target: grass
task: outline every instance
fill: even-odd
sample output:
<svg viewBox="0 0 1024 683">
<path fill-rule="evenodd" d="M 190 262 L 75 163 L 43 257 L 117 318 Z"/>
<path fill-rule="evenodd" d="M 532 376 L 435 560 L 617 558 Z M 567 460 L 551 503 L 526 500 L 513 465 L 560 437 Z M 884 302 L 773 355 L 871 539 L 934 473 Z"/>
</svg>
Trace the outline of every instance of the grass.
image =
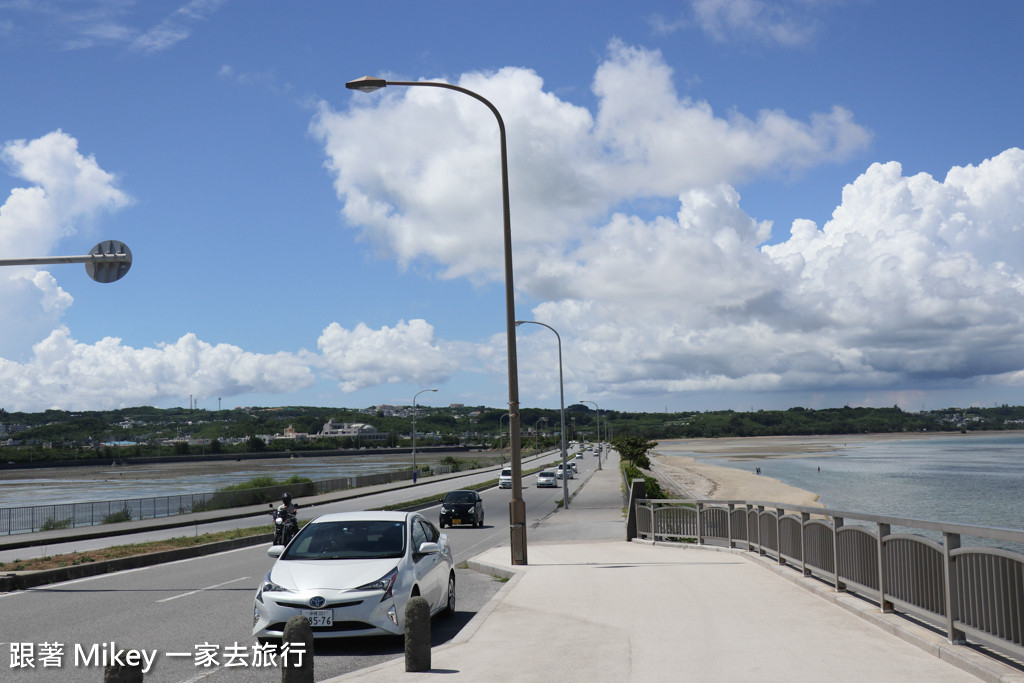
<svg viewBox="0 0 1024 683">
<path fill-rule="evenodd" d="M 268 525 L 258 527 L 179 537 L 158 541 L 128 544 L 79 552 L 34 558 L 26 560 L 15 559 L 9 562 L 0 562 L 0 572 L 35 571 L 60 568 L 94 562 L 118 559 L 131 556 L 196 546 L 208 543 L 264 534 L 272 533 L 272 527 Z"/>
</svg>

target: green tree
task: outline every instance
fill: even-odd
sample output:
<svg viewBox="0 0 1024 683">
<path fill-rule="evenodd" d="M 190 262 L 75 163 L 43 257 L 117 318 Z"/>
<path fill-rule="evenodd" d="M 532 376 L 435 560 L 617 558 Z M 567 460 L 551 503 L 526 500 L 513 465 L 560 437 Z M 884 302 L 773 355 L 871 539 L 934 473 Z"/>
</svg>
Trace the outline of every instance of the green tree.
<svg viewBox="0 0 1024 683">
<path fill-rule="evenodd" d="M 611 442 L 613 448 L 619 453 L 620 457 L 632 463 L 638 467 L 646 469 L 650 469 L 650 463 L 648 455 L 649 451 L 657 445 L 657 441 L 650 441 L 640 436 L 629 435 L 615 436 Z"/>
</svg>

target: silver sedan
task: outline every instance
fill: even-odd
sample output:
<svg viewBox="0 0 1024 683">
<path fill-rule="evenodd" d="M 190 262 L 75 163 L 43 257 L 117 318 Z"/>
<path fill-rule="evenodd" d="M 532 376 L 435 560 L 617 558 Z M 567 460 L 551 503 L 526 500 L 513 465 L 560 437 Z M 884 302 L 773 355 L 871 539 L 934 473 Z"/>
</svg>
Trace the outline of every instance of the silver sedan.
<svg viewBox="0 0 1024 683">
<path fill-rule="evenodd" d="M 453 558 L 447 535 L 440 533 L 434 525 L 418 513 L 374 511 L 327 514 L 315 519 L 305 526 L 288 546 L 270 546 L 268 555 L 279 558 L 262 581 L 254 600 L 252 634 L 262 642 L 280 641 L 288 618 L 301 615 L 309 620 L 315 638 L 334 638 L 403 633 L 405 609 L 410 598 L 419 595 L 428 601 L 431 614 L 451 615 L 455 610 L 455 575 Z"/>
</svg>

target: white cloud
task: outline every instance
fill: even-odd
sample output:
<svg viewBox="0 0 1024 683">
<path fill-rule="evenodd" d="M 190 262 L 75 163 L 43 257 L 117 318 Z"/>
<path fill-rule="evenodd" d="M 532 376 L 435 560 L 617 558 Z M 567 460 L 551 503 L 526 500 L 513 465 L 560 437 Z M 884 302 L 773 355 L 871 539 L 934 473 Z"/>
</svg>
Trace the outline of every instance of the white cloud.
<svg viewBox="0 0 1024 683">
<path fill-rule="evenodd" d="M 842 202 L 825 225 L 796 220 L 786 241 L 766 246 L 772 224 L 747 215 L 735 186 L 760 174 L 809 169 L 862 151 L 870 134 L 839 108 L 801 122 L 774 110 L 752 118 L 715 116 L 709 105 L 680 98 L 659 54 L 615 44 L 593 80 L 598 103 L 594 114 L 545 92 L 539 76 L 522 68 L 466 75 L 456 81 L 493 99 L 508 125 L 516 272 L 521 317 L 549 323 L 562 334 L 568 403 L 580 398 L 666 396 L 680 392 L 815 392 L 854 387 L 879 396 L 929 386 L 1020 382 L 1024 358 L 1024 151 L 1014 148 L 976 165 L 954 168 L 942 180 L 923 174 L 906 177 L 898 163 L 873 164 L 843 191 Z M 21 355 L 1 349 L 0 381 L 14 409 L 110 407 L 200 396 L 291 392 L 313 384 L 315 373 L 335 380 L 346 394 L 387 384 L 441 385 L 458 372 L 482 372 L 504 382 L 504 335 L 482 340 L 439 340 L 432 325 L 420 318 L 374 329 L 362 323 L 328 325 L 317 340 L 319 353 L 256 354 L 186 334 L 172 344 L 136 350 L 113 338 L 83 345 L 59 321 L 72 300 L 44 270 L 11 269 L 0 277 L 0 315 L 32 321 L 1 339 L 22 348 Z M 389 89 L 338 114 L 322 107 L 310 129 L 323 142 L 346 220 L 400 262 L 434 262 L 446 277 L 486 282 L 502 279 L 500 194 L 495 119 L 478 101 L 435 88 Z M 0 208 L 0 248 L 13 255 L 44 255 L 87 220 L 130 203 L 112 175 L 78 152 L 76 140 L 58 131 L 36 140 L 4 144 L 3 160 L 23 183 Z M 525 404 L 557 397 L 555 344 L 548 331 L 531 326 L 519 330 L 521 393 Z M 674 215 L 640 215 L 630 208 L 648 199 L 679 207 Z M 646 90 L 642 107 L 629 92 L 639 84 Z"/>
<path fill-rule="evenodd" d="M 692 0 L 693 15 L 697 24 L 707 35 L 719 42 L 752 41 L 789 47 L 801 45 L 812 39 L 818 30 L 818 22 L 809 14 L 815 3 L 804 0 L 791 1 L 775 0 L 769 2 L 762 0 Z"/>
<path fill-rule="evenodd" d="M 507 124 L 513 235 L 519 262 L 528 265 L 559 255 L 566 244 L 586 238 L 587 226 L 624 202 L 652 196 L 676 196 L 687 189 L 733 183 L 765 171 L 801 169 L 844 158 L 866 146 L 870 134 L 839 107 L 803 123 L 776 111 L 763 111 L 755 121 L 735 114 L 727 119 L 716 117 L 707 103 L 680 99 L 671 82 L 672 72 L 659 53 L 612 43 L 607 60 L 597 70 L 593 87 L 599 99 L 596 116 L 543 91 L 543 81 L 531 70 L 506 68 L 492 74 L 465 74 L 457 83 L 492 100 Z M 475 280 L 500 280 L 502 259 L 499 149 L 495 118 L 483 105 L 464 95 L 430 87 L 394 87 L 372 96 L 357 94 L 349 110 L 336 113 L 323 104 L 310 129 L 323 142 L 346 221 L 405 265 L 418 258 L 439 263 L 444 277 L 468 277 Z"/>
<path fill-rule="evenodd" d="M 1024 351 L 1024 151 L 1013 148 L 975 167 L 953 168 L 943 182 L 923 174 L 904 178 L 898 163 L 875 164 L 843 191 L 843 203 L 821 230 L 809 221 L 795 221 L 788 241 L 761 247 L 768 226 L 754 223 L 738 208 L 739 195 L 727 187 L 683 193 L 677 220 L 615 216 L 593 239 L 566 256 L 556 280 L 569 286 L 533 309 L 532 316 L 563 331 L 574 378 L 598 377 L 605 392 L 615 396 L 693 391 L 802 391 L 835 388 L 895 388 L 990 380 L 1017 384 Z"/>
<path fill-rule="evenodd" d="M 386 326 L 376 331 L 361 323 L 351 331 L 333 323 L 323 331 L 317 343 L 325 364 L 325 374 L 338 380 L 340 389 L 347 393 L 382 384 L 406 382 L 425 385 L 443 383 L 460 367 L 460 353 L 455 350 L 458 345 L 435 341 L 433 327 L 424 320 L 416 319 L 407 322 L 401 321 L 393 328 Z"/>
<path fill-rule="evenodd" d="M 14 176 L 28 182 L 30 186 L 14 188 L 0 209 L 0 254 L 10 259 L 51 256 L 63 238 L 76 234 L 82 224 L 88 224 L 102 214 L 118 210 L 130 204 L 132 199 L 117 187 L 115 177 L 101 168 L 93 157 L 80 154 L 74 138 L 58 130 L 33 140 L 18 140 L 5 143 L 0 149 L 0 159 Z M 48 335 L 57 325 L 63 312 L 71 305 L 72 299 L 45 270 L 25 267 L 0 268 L 0 319 L 20 321 L 18 325 L 7 325 L 0 337 L 0 357 L 23 358 L 34 343 Z M 80 247 L 75 253 L 83 253 L 87 248 Z"/>
<path fill-rule="evenodd" d="M 57 0 L 44 2 L 26 2 L 6 3 L 5 9 L 17 19 L 0 22 L 0 33 L 22 34 L 22 40 L 36 42 L 55 39 L 63 49 L 78 50 L 111 45 L 127 45 L 138 52 L 153 53 L 169 49 L 190 36 L 196 23 L 204 21 L 228 0 L 189 0 L 173 11 L 156 25 L 148 29 L 139 29 L 132 25 L 134 17 L 149 10 L 148 3 L 127 2 L 119 0 Z"/>
<path fill-rule="evenodd" d="M 4 387 L 5 408 L 20 411 L 38 411 L 53 407 L 65 409 L 109 409 L 128 406 L 154 404 L 167 399 L 178 400 L 189 395 L 208 398 L 257 392 L 286 393 L 311 385 L 314 381 L 309 359 L 290 353 L 255 354 L 227 344 L 211 345 L 188 333 L 172 344 L 140 349 L 124 346 L 119 338 L 105 338 L 92 345 L 77 342 L 63 326 L 34 347 L 34 358 L 24 365 L 0 359 L 0 382 Z"/>
<path fill-rule="evenodd" d="M 141 52 L 152 53 L 165 50 L 188 38 L 191 34 L 194 24 L 204 20 L 211 14 L 218 10 L 227 0 L 190 0 L 175 11 L 156 26 L 136 37 L 132 42 L 132 48 Z"/>
</svg>

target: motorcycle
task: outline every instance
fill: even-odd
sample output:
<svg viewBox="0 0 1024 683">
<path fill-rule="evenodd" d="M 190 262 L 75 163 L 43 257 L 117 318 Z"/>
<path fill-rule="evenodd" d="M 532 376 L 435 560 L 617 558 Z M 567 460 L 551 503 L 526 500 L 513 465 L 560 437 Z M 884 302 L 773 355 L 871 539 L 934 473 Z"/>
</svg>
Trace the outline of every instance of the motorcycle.
<svg viewBox="0 0 1024 683">
<path fill-rule="evenodd" d="M 298 531 L 298 527 L 296 515 L 288 510 L 283 504 L 274 509 L 273 503 L 268 506 L 273 510 L 269 513 L 274 519 L 274 532 L 273 545 L 287 545 L 292 539 Z"/>
</svg>

